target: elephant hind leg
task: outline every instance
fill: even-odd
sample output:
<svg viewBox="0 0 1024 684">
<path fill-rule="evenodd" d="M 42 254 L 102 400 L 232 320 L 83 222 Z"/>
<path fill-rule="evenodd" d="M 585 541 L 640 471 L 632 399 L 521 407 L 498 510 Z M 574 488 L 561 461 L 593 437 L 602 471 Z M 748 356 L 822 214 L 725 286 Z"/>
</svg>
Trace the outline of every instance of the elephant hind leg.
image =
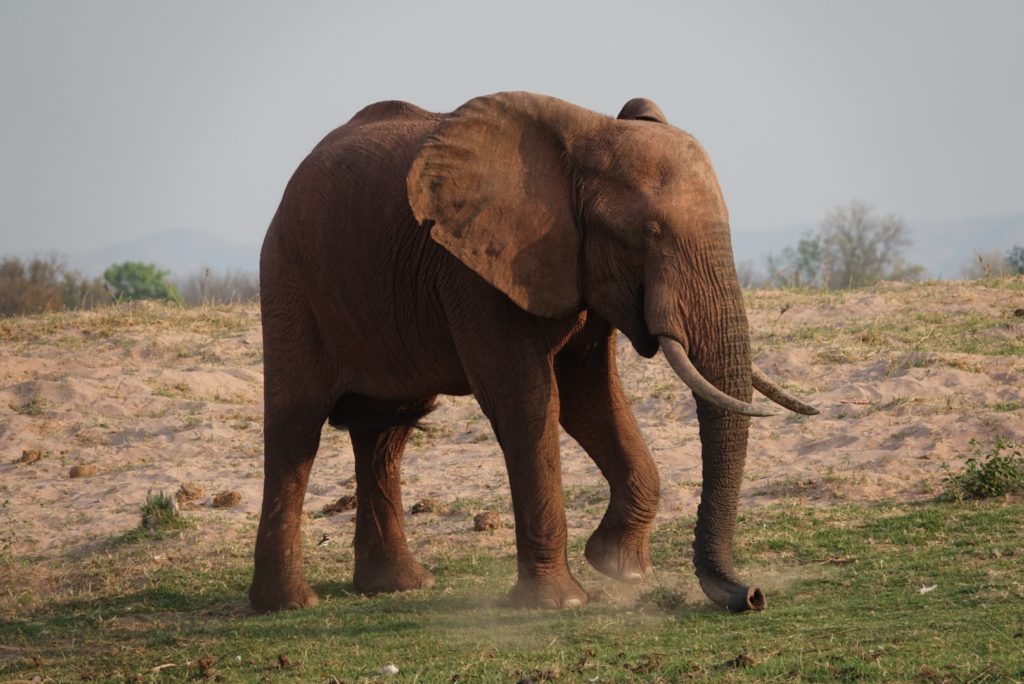
<svg viewBox="0 0 1024 684">
<path fill-rule="evenodd" d="M 322 427 L 328 416 L 331 394 L 322 357 L 319 353 L 311 320 L 290 308 L 285 316 L 268 304 L 272 298 L 265 295 L 263 315 L 264 337 L 264 436 L 265 448 L 263 501 L 255 548 L 254 572 L 249 594 L 251 605 L 261 611 L 300 608 L 314 605 L 319 601 L 303 574 L 300 529 L 303 503 L 309 475 L 318 449 Z"/>
<path fill-rule="evenodd" d="M 350 429 L 356 464 L 357 496 L 354 584 L 358 591 L 368 594 L 386 593 L 434 586 L 434 577 L 414 559 L 408 547 L 404 529 L 404 511 L 402 503 L 400 465 L 406 442 L 413 428 L 412 424 L 400 424 L 387 427 Z M 370 403 L 364 408 L 350 407 L 346 417 L 363 419 L 389 417 L 395 420 L 413 418 L 413 424 L 427 412 L 426 407 L 433 407 L 433 398 L 415 404 L 419 409 L 395 406 L 391 411 L 384 410 L 383 404 Z"/>
<path fill-rule="evenodd" d="M 254 575 L 249 593 L 251 605 L 260 611 L 301 608 L 316 605 L 319 600 L 308 584 L 303 573 L 300 529 L 304 496 L 309 475 L 319 443 L 321 419 L 318 424 L 307 410 L 267 416 L 265 423 L 266 448 L 263 502 L 256 543 Z"/>
</svg>

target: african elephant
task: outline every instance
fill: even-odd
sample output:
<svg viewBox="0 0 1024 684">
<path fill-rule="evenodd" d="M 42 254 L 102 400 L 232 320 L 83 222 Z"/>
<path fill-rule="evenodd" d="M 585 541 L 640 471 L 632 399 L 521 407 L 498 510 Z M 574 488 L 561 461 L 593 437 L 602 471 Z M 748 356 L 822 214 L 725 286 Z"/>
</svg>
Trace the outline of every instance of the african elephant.
<svg viewBox="0 0 1024 684">
<path fill-rule="evenodd" d="M 661 350 L 696 397 L 703 461 L 703 486 L 694 543 L 695 570 L 708 597 L 731 610 L 762 609 L 764 593 L 737 580 L 733 568 L 733 535 L 750 416 L 769 414 L 751 405 L 752 386 L 791 411 L 815 412 L 752 367 L 744 306 L 734 266 L 726 207 L 708 156 L 692 136 L 668 124 L 656 104 L 632 99 L 616 120 L 547 96 L 512 91 L 473 99 L 450 114 L 432 113 L 400 101 L 371 104 L 322 140 L 293 174 L 265 237 L 260 262 L 265 381 L 265 483 L 250 601 L 259 611 L 306 606 L 318 602 L 302 571 L 299 531 L 304 494 L 324 422 L 350 431 L 357 479 L 354 585 L 366 594 L 432 586 L 432 575 L 413 558 L 405 540 L 399 464 L 410 430 L 431 410 L 438 394 L 474 395 L 491 424 L 505 458 L 513 498 L 518 575 L 510 600 L 516 606 L 574 607 L 589 598 L 567 567 L 558 424 L 587 451 L 609 483 L 611 502 L 585 548 L 586 559 L 603 574 L 633 582 L 651 573 L 648 539 L 659 497 L 659 475 L 618 381 L 614 331 L 622 331 L 639 354 L 649 358 Z"/>
</svg>

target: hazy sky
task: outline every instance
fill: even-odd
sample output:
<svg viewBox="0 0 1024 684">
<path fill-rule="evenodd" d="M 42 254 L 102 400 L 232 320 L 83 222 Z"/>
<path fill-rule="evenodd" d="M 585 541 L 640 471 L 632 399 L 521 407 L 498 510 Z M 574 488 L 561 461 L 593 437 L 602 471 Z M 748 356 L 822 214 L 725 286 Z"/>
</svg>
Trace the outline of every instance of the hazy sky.
<svg viewBox="0 0 1024 684">
<path fill-rule="evenodd" d="M 406 99 L 430 109 L 448 111 L 477 94 L 520 89 L 550 94 L 612 115 L 632 96 L 648 96 L 660 104 L 672 123 L 695 134 L 710 152 L 731 210 L 734 230 L 765 230 L 816 221 L 831 207 L 856 197 L 907 217 L 940 219 L 1024 211 L 1024 13 L 1023 1 L 679 2 L 383 2 L 60 2 L 0 0 L 0 253 L 54 249 L 70 253 L 171 228 L 198 228 L 237 242 L 259 243 L 294 166 L 321 137 L 367 103 L 382 99 Z"/>
</svg>

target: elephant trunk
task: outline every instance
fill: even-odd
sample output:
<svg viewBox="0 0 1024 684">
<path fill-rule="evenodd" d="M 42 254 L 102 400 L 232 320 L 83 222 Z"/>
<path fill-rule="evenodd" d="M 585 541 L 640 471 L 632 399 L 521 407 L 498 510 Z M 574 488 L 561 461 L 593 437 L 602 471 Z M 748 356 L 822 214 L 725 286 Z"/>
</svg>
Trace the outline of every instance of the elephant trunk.
<svg viewBox="0 0 1024 684">
<path fill-rule="evenodd" d="M 672 362 L 672 354 L 685 353 L 695 370 L 717 393 L 725 395 L 735 406 L 693 386 L 702 446 L 702 489 L 693 544 L 695 570 L 703 590 L 711 600 L 731 611 L 762 610 L 766 604 L 763 592 L 758 587 L 748 587 L 736 578 L 733 563 L 733 545 L 739 495 L 747 447 L 749 416 L 760 412 L 735 409 L 750 405 L 753 387 L 750 346 L 746 315 L 726 233 L 719 245 L 685 252 L 696 257 L 687 266 L 690 273 L 687 286 L 676 288 L 657 287 L 658 301 L 649 303 L 648 313 L 652 331 L 662 339 L 662 347 L 674 368 L 684 364 Z M 677 341 L 676 350 L 663 343 L 666 336 Z M 675 303 L 668 301 L 673 288 Z M 663 315 L 671 309 L 675 315 Z M 693 285 L 698 278 L 701 286 Z"/>
<path fill-rule="evenodd" d="M 733 563 L 734 534 L 739 494 L 747 448 L 749 417 L 725 410 L 702 398 L 696 397 L 702 449 L 702 489 L 693 544 L 695 569 L 702 588 L 711 600 L 733 612 L 764 609 L 766 602 L 763 592 L 758 587 L 748 587 L 736 579 Z M 720 315 L 719 338 L 694 347 L 695 363 L 709 381 L 728 395 L 745 402 L 750 402 L 752 391 L 749 345 L 742 302 L 736 302 Z"/>
</svg>

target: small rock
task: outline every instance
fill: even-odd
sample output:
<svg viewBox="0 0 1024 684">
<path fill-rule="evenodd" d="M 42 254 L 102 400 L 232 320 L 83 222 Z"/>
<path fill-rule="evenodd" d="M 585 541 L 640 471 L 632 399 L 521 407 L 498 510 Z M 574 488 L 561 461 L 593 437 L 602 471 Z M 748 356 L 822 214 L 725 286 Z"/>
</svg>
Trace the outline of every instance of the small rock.
<svg viewBox="0 0 1024 684">
<path fill-rule="evenodd" d="M 439 507 L 438 500 L 431 498 L 426 498 L 415 503 L 410 510 L 410 513 L 414 515 L 433 512 L 437 511 Z"/>
<path fill-rule="evenodd" d="M 399 669 L 393 664 L 389 663 L 381 668 L 379 671 L 380 674 L 384 676 L 393 676 L 399 674 Z"/>
<path fill-rule="evenodd" d="M 69 471 L 69 477 L 73 479 L 94 476 L 97 472 L 96 466 L 91 464 L 87 464 L 83 465 L 76 465 L 71 467 Z"/>
<path fill-rule="evenodd" d="M 1014 309 L 1013 315 L 1016 317 L 1024 317 L 1024 308 L 1019 308 L 1015 310 Z"/>
<path fill-rule="evenodd" d="M 241 502 L 241 495 L 239 492 L 231 490 L 226 490 L 215 495 L 213 501 L 213 508 L 230 508 Z"/>
<path fill-rule="evenodd" d="M 325 505 L 322 509 L 322 514 L 326 516 L 332 516 L 346 511 L 353 510 L 357 507 L 357 500 L 355 495 L 343 495 L 338 500 L 333 503 Z"/>
<path fill-rule="evenodd" d="M 20 458 L 15 461 L 15 463 L 28 464 L 34 463 L 40 460 L 43 456 L 43 452 L 38 449 L 31 449 L 29 450 L 23 450 Z"/>
<path fill-rule="evenodd" d="M 193 482 L 185 482 L 180 485 L 173 498 L 180 503 L 193 501 L 202 497 L 204 492 L 201 486 Z"/>
<path fill-rule="evenodd" d="M 480 531 L 495 530 L 502 526 L 500 517 L 497 513 L 489 511 L 485 511 L 479 513 L 474 516 L 474 531 Z"/>
</svg>

